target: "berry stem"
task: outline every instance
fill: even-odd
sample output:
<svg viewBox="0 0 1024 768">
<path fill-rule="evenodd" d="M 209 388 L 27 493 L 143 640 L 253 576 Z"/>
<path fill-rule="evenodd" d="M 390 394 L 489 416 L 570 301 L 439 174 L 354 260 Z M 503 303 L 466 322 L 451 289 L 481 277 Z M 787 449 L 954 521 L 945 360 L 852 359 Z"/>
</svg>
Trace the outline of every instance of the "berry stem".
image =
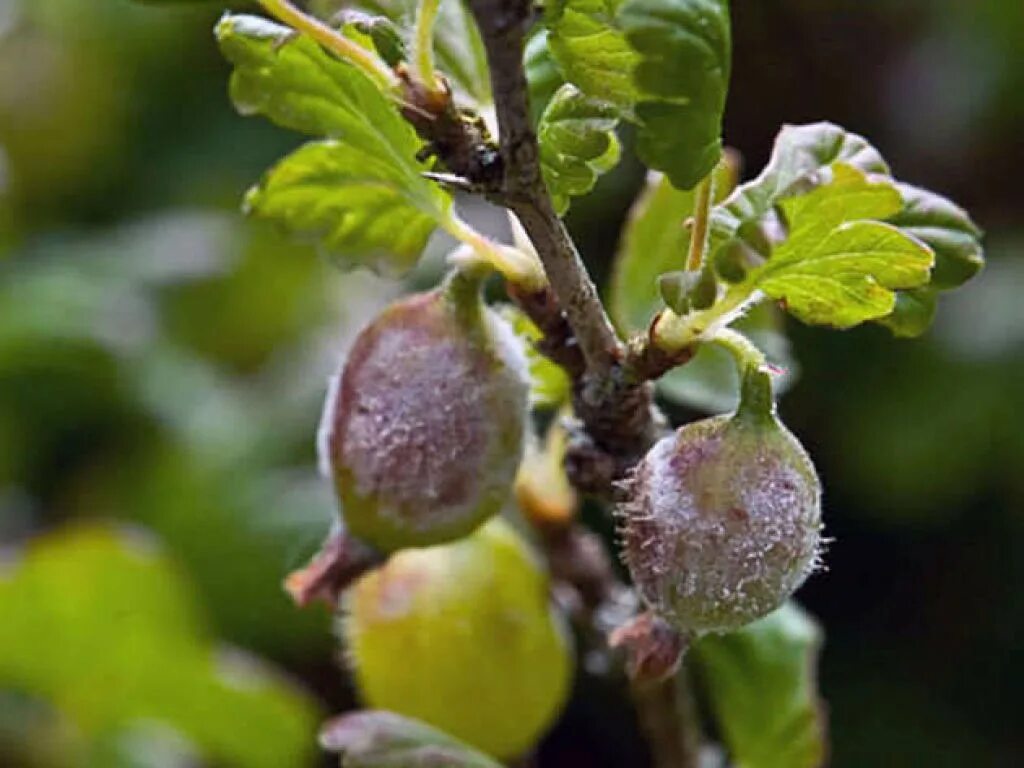
<svg viewBox="0 0 1024 768">
<path fill-rule="evenodd" d="M 342 592 L 365 573 L 383 562 L 385 557 L 365 543 L 345 532 L 340 526 L 336 525 L 331 530 L 320 550 L 306 566 L 289 574 L 284 583 L 284 589 L 298 606 L 305 606 L 315 601 L 322 601 L 333 608 L 337 603 Z"/>
<path fill-rule="evenodd" d="M 383 91 L 391 91 L 398 88 L 400 81 L 390 67 L 377 55 L 345 37 L 318 19 L 303 12 L 287 0 L 258 0 L 261 6 L 271 15 L 301 33 L 305 34 L 336 55 L 359 69 Z"/>
<path fill-rule="evenodd" d="M 732 329 L 726 328 L 718 331 L 711 337 L 710 341 L 728 350 L 733 356 L 741 373 L 751 368 L 762 369 L 767 367 L 767 361 L 763 352 L 745 335 Z"/>
<path fill-rule="evenodd" d="M 722 329 L 710 340 L 728 350 L 735 358 L 741 381 L 740 401 L 735 417 L 748 420 L 761 421 L 772 418 L 775 410 L 770 373 L 765 354 L 744 335 L 732 329 Z"/>
</svg>

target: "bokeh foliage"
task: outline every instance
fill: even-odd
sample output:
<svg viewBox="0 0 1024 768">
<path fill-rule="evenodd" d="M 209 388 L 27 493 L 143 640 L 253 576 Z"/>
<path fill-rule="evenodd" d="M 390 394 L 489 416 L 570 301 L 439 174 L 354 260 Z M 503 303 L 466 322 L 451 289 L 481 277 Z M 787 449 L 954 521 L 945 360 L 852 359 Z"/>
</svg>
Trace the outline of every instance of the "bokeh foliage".
<svg viewBox="0 0 1024 768">
<path fill-rule="evenodd" d="M 0 537 L 12 546 L 33 543 L 0 572 L 0 763 L 67 765 L 68 750 L 84 749 L 92 765 L 130 765 L 139 744 L 171 766 L 199 757 L 234 765 L 313 764 L 314 710 L 310 698 L 258 673 L 267 697 L 225 688 L 208 659 L 225 642 L 262 655 L 318 691 L 325 710 L 341 710 L 349 699 L 333 661 L 326 613 L 292 609 L 278 588 L 282 575 L 310 552 L 333 510 L 329 492 L 315 477 L 313 439 L 323 391 L 351 333 L 400 285 L 359 274 L 341 276 L 315 254 L 236 214 L 241 194 L 272 160 L 296 144 L 286 133 L 235 116 L 225 94 L 228 75 L 211 35 L 220 7 L 193 3 L 155 9 L 118 0 L 13 0 L 0 11 Z M 963 201 L 988 233 L 990 266 L 970 288 L 943 301 L 934 330 L 921 342 L 894 343 L 881 328 L 829 335 L 791 324 L 802 375 L 782 406 L 788 422 L 810 445 L 825 477 L 830 569 L 800 595 L 827 628 L 821 683 L 831 707 L 833 765 L 1004 765 L 1024 747 L 1014 725 L 1024 608 L 1013 587 L 1024 577 L 1018 545 L 1024 502 L 1024 422 L 1019 405 L 1024 386 L 1024 235 L 1019 194 L 1023 11 L 1017 0 L 880 2 L 774 0 L 735 5 L 735 68 L 725 136 L 761 168 L 779 123 L 829 117 L 871 136 L 900 175 Z M 575 703 L 541 752 L 542 765 L 622 765 L 639 759 L 623 713 L 597 695 Z M 642 180 L 628 162 L 600 179 L 594 197 L 575 199 L 569 220 L 596 275 L 607 275 L 622 219 Z M 208 739 L 194 712 L 216 709 L 229 730 L 242 702 L 280 712 L 252 744 Z M 84 680 L 105 669 L 135 685 L 176 683 L 164 693 L 195 698 L 168 708 L 118 709 L 131 699 Z M 121 604 L 160 663 L 115 650 Z M 160 543 L 159 555 L 116 532 L 124 522 L 143 527 Z M 15 612 L 31 593 L 37 611 Z M 142 573 L 156 578 L 154 598 Z"/>
</svg>

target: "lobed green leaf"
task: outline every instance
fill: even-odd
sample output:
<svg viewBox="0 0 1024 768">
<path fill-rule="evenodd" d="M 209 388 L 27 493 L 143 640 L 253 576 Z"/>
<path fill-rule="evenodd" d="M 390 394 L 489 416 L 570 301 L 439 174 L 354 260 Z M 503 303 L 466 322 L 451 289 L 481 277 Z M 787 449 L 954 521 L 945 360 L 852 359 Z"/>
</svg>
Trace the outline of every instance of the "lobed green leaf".
<svg viewBox="0 0 1024 768">
<path fill-rule="evenodd" d="M 314 41 L 286 27 L 256 16 L 227 14 L 217 24 L 215 34 L 223 55 L 234 67 L 229 86 L 230 95 L 238 111 L 245 116 L 263 115 L 280 126 L 313 136 L 340 139 L 373 153 L 416 152 L 420 144 L 412 128 L 401 117 L 389 97 L 358 69 L 330 55 Z"/>
<path fill-rule="evenodd" d="M 981 242 L 982 233 L 964 210 L 951 201 L 935 193 L 908 184 L 898 183 L 897 188 L 902 196 L 904 205 L 900 213 L 888 219 L 890 223 L 925 243 L 934 250 L 936 259 L 931 281 L 931 286 L 939 290 L 946 290 L 957 287 L 973 277 L 984 266 L 984 257 Z"/>
<path fill-rule="evenodd" d="M 617 21 L 638 58 L 633 73 L 637 93 L 635 111 L 640 126 L 637 138 L 638 156 L 649 167 L 663 171 L 677 188 L 690 189 L 714 169 L 722 154 L 722 122 L 731 71 L 731 31 L 728 0 L 626 0 L 618 10 Z"/>
<path fill-rule="evenodd" d="M 816 689 L 816 667 L 822 634 L 814 620 L 795 603 L 790 602 L 768 616 L 734 633 L 703 638 L 693 647 L 693 658 L 707 691 L 713 711 L 736 768 L 818 768 L 825 760 L 825 718 Z"/>
<path fill-rule="evenodd" d="M 729 197 L 712 211 L 712 253 L 722 254 L 736 246 L 766 257 L 788 236 L 778 214 L 782 203 L 811 193 L 833 179 L 827 170 L 837 162 L 876 176 L 889 177 L 889 168 L 880 154 L 866 139 L 825 122 L 799 126 L 786 126 L 780 131 L 770 161 L 758 177 L 738 187 Z M 956 287 L 972 277 L 984 264 L 981 233 L 966 212 L 944 197 L 907 184 L 892 182 L 902 201 L 901 207 L 889 216 L 881 217 L 877 210 L 862 218 L 881 219 L 934 250 L 934 265 L 927 288 L 919 287 L 891 298 L 885 290 L 873 289 L 866 312 L 873 315 L 892 302 L 892 311 L 873 318 L 903 338 L 924 333 L 935 314 L 938 292 Z M 863 321 L 851 316 L 850 324 Z M 850 211 L 849 220 L 856 218 Z"/>
<path fill-rule="evenodd" d="M 618 120 L 618 113 L 613 105 L 586 96 L 572 84 L 564 84 L 553 96 L 541 117 L 538 127 L 540 158 L 544 179 L 558 215 L 562 215 L 569 209 L 570 197 L 584 195 L 593 189 L 599 175 L 611 169 L 620 159 L 620 146 L 614 131 Z"/>
<path fill-rule="evenodd" d="M 633 69 L 639 57 L 627 41 L 623 32 L 617 25 L 616 15 L 623 0 L 552 0 L 545 5 L 545 20 L 549 29 L 548 42 L 551 53 L 561 69 L 567 81 L 574 84 L 586 95 L 615 105 L 624 114 L 630 114 L 638 94 L 633 79 Z"/>
<path fill-rule="evenodd" d="M 343 267 L 369 266 L 382 273 L 402 274 L 414 266 L 435 227 L 447 214 L 451 199 L 433 184 L 394 162 L 392 157 L 370 155 L 357 146 L 332 140 L 308 143 L 282 160 L 246 196 L 246 209 L 253 215 L 280 223 L 296 234 L 314 240 Z"/>
<path fill-rule="evenodd" d="M 263 114 L 281 126 L 330 139 L 308 144 L 280 162 L 246 198 L 248 212 L 276 222 L 295 233 L 315 240 L 344 267 L 367 266 L 382 272 L 402 274 L 415 264 L 432 230 L 447 215 L 451 198 L 421 174 L 427 167 L 415 158 L 421 143 L 411 126 L 401 117 L 391 99 L 357 69 L 328 55 L 318 44 L 284 27 L 253 16 L 227 15 L 217 25 L 217 38 L 225 55 L 235 66 L 230 88 L 233 101 L 243 114 Z"/>
<path fill-rule="evenodd" d="M 896 304 L 895 290 L 919 287 L 927 284 L 935 256 L 926 245 L 881 221 L 901 212 L 904 203 L 896 187 L 887 180 L 872 181 L 854 167 L 839 162 L 832 167 L 830 181 L 807 194 L 783 200 L 779 205 L 790 227 L 787 239 L 773 251 L 768 261 L 748 274 L 747 284 L 782 302 L 786 309 L 804 322 L 846 328 L 891 314 Z"/>
<path fill-rule="evenodd" d="M 729 197 L 714 209 L 713 216 L 713 249 L 739 233 L 743 224 L 760 226 L 773 212 L 775 205 L 787 196 L 809 191 L 824 180 L 820 173 L 839 161 L 867 173 L 888 175 L 889 169 L 882 157 L 865 139 L 831 123 L 822 122 L 805 125 L 785 125 L 777 136 L 769 162 L 758 177 L 737 187 Z M 759 243 L 748 243 L 760 251 Z"/>
</svg>

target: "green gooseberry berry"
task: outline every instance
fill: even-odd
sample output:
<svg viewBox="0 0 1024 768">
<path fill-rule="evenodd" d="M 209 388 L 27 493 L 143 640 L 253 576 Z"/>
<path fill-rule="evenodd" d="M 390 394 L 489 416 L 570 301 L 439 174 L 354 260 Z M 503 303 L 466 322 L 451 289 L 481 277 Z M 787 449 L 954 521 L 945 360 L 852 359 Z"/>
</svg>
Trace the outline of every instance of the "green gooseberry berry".
<svg viewBox="0 0 1024 768">
<path fill-rule="evenodd" d="M 551 608 L 547 575 L 529 547 L 510 525 L 498 517 L 457 543 L 394 553 L 385 565 L 362 578 L 344 597 L 341 631 L 362 700 L 369 707 L 388 710 L 426 722 L 498 758 L 513 758 L 528 751 L 558 716 L 569 692 L 574 660 L 564 619 Z"/>
</svg>

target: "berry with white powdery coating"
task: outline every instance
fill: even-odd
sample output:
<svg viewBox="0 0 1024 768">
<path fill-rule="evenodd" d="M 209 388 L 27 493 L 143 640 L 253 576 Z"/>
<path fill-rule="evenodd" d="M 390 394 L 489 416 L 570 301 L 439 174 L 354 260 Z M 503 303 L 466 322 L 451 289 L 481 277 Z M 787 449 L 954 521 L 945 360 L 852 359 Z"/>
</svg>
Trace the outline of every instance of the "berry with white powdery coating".
<svg viewBox="0 0 1024 768">
<path fill-rule="evenodd" d="M 775 415 L 767 371 L 753 367 L 745 372 L 741 404 L 735 415 L 715 417 L 689 424 L 655 444 L 624 485 L 625 501 L 618 507 L 624 559 L 643 599 L 652 610 L 686 636 L 734 630 L 770 613 L 784 602 L 818 565 L 821 542 L 821 487 L 811 460 L 801 445 Z"/>
<path fill-rule="evenodd" d="M 527 405 L 526 361 L 522 349 L 506 323 L 482 303 L 479 279 L 454 272 L 438 290 L 407 297 L 384 310 L 357 338 L 335 388 L 328 397 L 321 434 L 321 460 L 334 480 L 347 532 L 383 552 L 450 542 L 466 535 L 500 510 L 509 496 L 522 453 Z"/>
</svg>

